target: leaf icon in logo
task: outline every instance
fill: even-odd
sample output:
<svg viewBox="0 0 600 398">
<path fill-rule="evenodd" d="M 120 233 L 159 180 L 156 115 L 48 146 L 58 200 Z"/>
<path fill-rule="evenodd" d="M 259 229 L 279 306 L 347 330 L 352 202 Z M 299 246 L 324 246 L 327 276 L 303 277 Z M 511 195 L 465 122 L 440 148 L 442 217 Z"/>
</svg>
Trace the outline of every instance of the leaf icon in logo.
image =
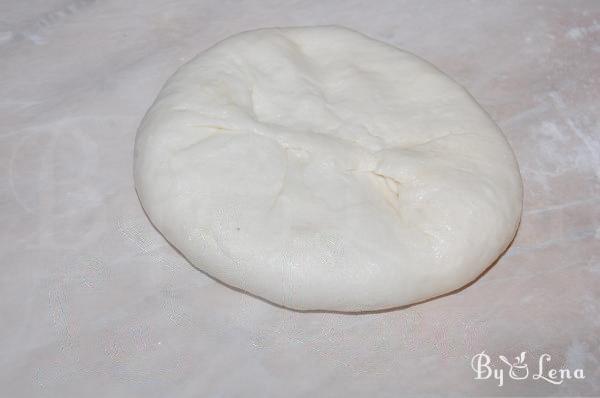
<svg viewBox="0 0 600 398">
<path fill-rule="evenodd" d="M 509 375 L 512 379 L 517 380 L 522 380 L 528 378 L 528 365 L 524 363 L 525 359 L 525 352 L 521 352 L 520 356 L 515 356 L 515 363 L 510 363 L 506 357 L 502 355 L 499 355 L 499 359 L 503 362 L 508 365 L 509 369 Z"/>
</svg>

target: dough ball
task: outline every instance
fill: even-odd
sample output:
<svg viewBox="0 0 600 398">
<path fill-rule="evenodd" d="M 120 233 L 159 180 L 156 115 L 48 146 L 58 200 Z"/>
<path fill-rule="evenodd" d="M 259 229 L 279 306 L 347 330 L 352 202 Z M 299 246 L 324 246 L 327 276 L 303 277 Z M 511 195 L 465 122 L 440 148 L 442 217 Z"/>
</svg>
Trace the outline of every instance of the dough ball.
<svg viewBox="0 0 600 398">
<path fill-rule="evenodd" d="M 502 253 L 516 233 L 522 206 L 522 184 L 515 157 L 498 127 L 464 89 L 425 60 L 340 26 L 256 30 L 235 35 L 213 46 L 179 69 L 166 83 L 141 124 L 136 138 L 134 171 L 136 188 L 144 209 L 155 226 L 193 265 L 223 282 L 283 306 L 303 310 L 363 311 L 384 309 L 414 303 L 452 291 L 474 279 Z"/>
</svg>

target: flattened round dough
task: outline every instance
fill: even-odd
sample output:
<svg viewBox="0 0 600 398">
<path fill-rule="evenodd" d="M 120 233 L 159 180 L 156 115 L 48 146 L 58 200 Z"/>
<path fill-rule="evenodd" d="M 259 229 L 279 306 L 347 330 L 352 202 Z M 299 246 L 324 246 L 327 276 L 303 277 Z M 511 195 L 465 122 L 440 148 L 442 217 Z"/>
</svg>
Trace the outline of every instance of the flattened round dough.
<svg viewBox="0 0 600 398">
<path fill-rule="evenodd" d="M 193 265 L 224 282 L 284 306 L 304 310 L 367 311 L 407 305 L 457 289 L 477 277 L 506 248 L 516 232 L 522 207 L 522 184 L 515 157 L 498 127 L 464 89 L 423 59 L 339 26 L 256 30 L 232 36 L 204 52 L 178 70 L 167 82 L 139 127 L 135 149 L 135 182 L 140 201 L 154 225 Z"/>
</svg>

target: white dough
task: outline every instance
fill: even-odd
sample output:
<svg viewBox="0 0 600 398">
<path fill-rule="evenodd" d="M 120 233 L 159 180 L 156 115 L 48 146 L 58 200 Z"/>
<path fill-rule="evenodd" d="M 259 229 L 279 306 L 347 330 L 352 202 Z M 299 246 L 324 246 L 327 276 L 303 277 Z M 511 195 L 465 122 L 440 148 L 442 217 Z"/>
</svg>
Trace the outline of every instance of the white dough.
<svg viewBox="0 0 600 398">
<path fill-rule="evenodd" d="M 215 45 L 179 69 L 167 82 L 141 124 L 136 140 L 134 174 L 139 199 L 154 225 L 192 264 L 219 280 L 286 307 L 307 310 L 363 311 L 383 309 L 414 303 L 452 291 L 474 279 L 500 255 L 516 233 L 522 206 L 522 184 L 515 157 L 498 127 L 465 90 L 425 60 L 347 29 L 336 27 L 261 29 L 236 35 Z"/>
</svg>

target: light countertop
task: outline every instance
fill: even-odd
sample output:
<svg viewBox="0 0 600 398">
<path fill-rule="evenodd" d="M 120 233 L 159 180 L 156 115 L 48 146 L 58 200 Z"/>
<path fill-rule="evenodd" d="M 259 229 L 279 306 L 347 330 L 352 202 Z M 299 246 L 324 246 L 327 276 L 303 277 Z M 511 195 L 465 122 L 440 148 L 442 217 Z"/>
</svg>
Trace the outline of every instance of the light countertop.
<svg viewBox="0 0 600 398">
<path fill-rule="evenodd" d="M 378 1 L 4 0 L 0 6 L 0 396 L 7 397 L 134 397 L 297 397 L 459 395 L 600 395 L 600 1 Z M 428 59 L 467 88 L 498 123 L 516 152 L 524 180 L 525 194 L 522 224 L 513 245 L 489 272 L 463 291 L 408 308 L 364 315 L 292 312 L 227 288 L 190 266 L 150 225 L 136 197 L 132 177 L 132 149 L 137 126 L 165 80 L 183 63 L 205 48 L 231 34 L 260 26 L 343 24 Z M 583 369 L 585 379 L 572 379 L 556 385 L 541 379 L 512 380 L 507 373 L 502 387 L 496 380 L 475 380 L 470 359 L 485 350 L 493 367 L 502 370 L 501 354 L 511 361 L 525 350 L 530 372 L 537 372 L 541 355 L 552 355 L 545 368 Z"/>
</svg>

